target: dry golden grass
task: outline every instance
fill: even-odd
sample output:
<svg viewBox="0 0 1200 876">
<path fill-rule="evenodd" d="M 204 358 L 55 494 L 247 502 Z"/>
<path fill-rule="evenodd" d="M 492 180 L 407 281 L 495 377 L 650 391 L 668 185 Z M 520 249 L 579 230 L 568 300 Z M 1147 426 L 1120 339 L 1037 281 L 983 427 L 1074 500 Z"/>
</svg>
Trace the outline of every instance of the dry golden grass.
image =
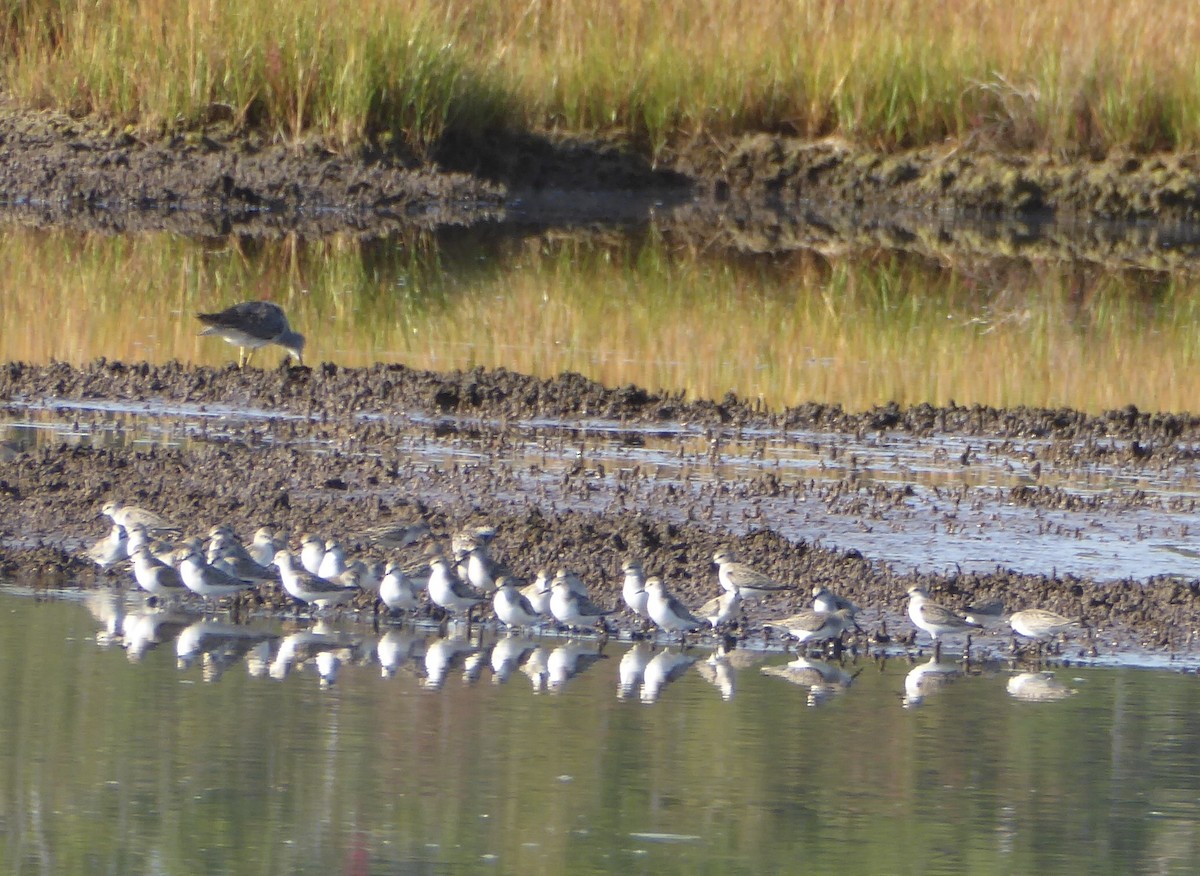
<svg viewBox="0 0 1200 876">
<path fill-rule="evenodd" d="M 1200 356 L 1194 328 L 1200 318 L 1200 289 L 1195 278 L 1166 279 L 1052 265 L 1032 269 L 1016 266 L 986 277 L 887 254 L 830 264 L 816 255 L 773 261 L 726 262 L 670 248 L 658 240 L 614 244 L 536 239 L 486 250 L 438 248 L 425 239 L 366 247 L 347 237 L 303 245 L 293 241 L 214 249 L 163 234 L 123 239 L 12 231 L 0 238 L 0 324 L 26 327 L 0 335 L 0 360 L 85 362 L 96 357 L 218 365 L 236 360 L 236 350 L 215 339 L 198 337 L 192 313 L 263 295 L 278 300 L 309 338 L 308 361 L 360 365 L 387 360 L 435 370 L 501 366 L 546 377 L 571 369 L 613 386 L 631 383 L 718 399 L 728 391 L 778 407 L 815 400 L 860 409 L 888 401 L 1079 407 L 1093 412 L 1132 403 L 1151 410 L 1193 410 L 1200 395 Z M 261 354 L 257 364 L 271 368 L 282 353 Z"/>
<path fill-rule="evenodd" d="M 738 0 L 665 0 L 652 4 L 627 0 L 498 0 L 363 0 L 341 5 L 317 0 L 253 0 L 244 4 L 180 0 L 27 0 L 0 15 L 6 89 L 23 104 L 67 106 L 149 126 L 197 124 L 217 106 L 289 138 L 314 129 L 346 144 L 373 135 L 399 137 L 424 150 L 449 128 L 476 130 L 501 122 L 537 129 L 562 128 L 623 136 L 652 153 L 686 137 L 764 131 L 816 136 L 835 134 L 885 148 L 955 140 L 1086 153 L 1120 145 L 1138 149 L 1195 148 L 1200 144 L 1200 9 L 1186 0 L 1093 0 L 1085 5 L 1041 0 L 764 0 L 749 11 Z"/>
</svg>

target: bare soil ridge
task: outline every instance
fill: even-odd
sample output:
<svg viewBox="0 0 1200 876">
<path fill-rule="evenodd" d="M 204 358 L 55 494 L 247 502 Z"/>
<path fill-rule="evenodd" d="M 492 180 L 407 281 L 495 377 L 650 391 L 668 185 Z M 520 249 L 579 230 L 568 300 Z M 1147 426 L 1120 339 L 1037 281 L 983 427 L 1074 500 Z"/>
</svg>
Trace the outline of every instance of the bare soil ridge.
<svg viewBox="0 0 1200 876">
<path fill-rule="evenodd" d="M 512 450 L 518 420 L 540 416 L 587 424 L 593 417 L 644 425 L 686 422 L 719 435 L 754 429 L 893 430 L 963 434 L 1002 441 L 1001 436 L 1053 436 L 1061 446 L 1060 465 L 1091 465 L 1098 459 L 1135 466 L 1196 451 L 1200 420 L 1189 415 L 1149 415 L 1129 409 L 1093 417 L 1079 412 L 890 406 L 857 414 L 818 404 L 775 413 L 735 398 L 700 402 L 632 387 L 606 388 L 572 373 L 545 380 L 501 370 L 438 374 L 392 365 L 359 370 L 325 366 L 264 371 L 98 362 L 86 368 L 9 364 L 0 369 L 0 402 L 79 400 L 227 405 L 292 415 L 220 424 L 220 435 L 172 448 L 109 450 L 63 445 L 18 452 L 0 466 L 0 572 L 38 586 L 110 586 L 127 582 L 127 573 L 100 574 L 81 555 L 80 544 L 103 533 L 98 508 L 111 497 L 149 505 L 190 531 L 203 532 L 219 521 L 246 533 L 265 523 L 289 527 L 295 535 L 314 527 L 341 537 L 354 550 L 369 549 L 362 532 L 385 522 L 424 520 L 442 540 L 462 525 L 486 522 L 497 527 L 496 553 L 524 576 L 543 566 L 578 568 L 607 606 L 618 605 L 621 561 L 639 555 L 692 605 L 713 595 L 712 552 L 731 544 L 758 567 L 797 587 L 750 610 L 748 630 L 760 636 L 762 620 L 807 606 L 811 586 L 828 583 L 860 604 L 899 614 L 906 588 L 920 582 L 950 603 L 998 597 L 1015 606 L 1036 605 L 1087 619 L 1104 642 L 1137 642 L 1153 648 L 1183 648 L 1193 640 L 1200 615 L 1200 582 L 1169 579 L 1105 582 L 1070 576 L 1023 574 L 1004 569 L 972 574 L 895 573 L 885 561 L 782 537 L 766 526 L 739 537 L 706 522 L 709 500 L 650 489 L 652 472 L 618 476 L 584 459 L 534 494 L 501 501 L 522 461 Z M 406 442 L 447 438 L 469 442 L 479 461 L 445 466 L 414 463 Z M 720 486 L 747 496 L 790 489 L 767 475 Z M 901 641 L 910 634 L 872 614 L 866 634 L 877 641 Z M 1054 490 L 1029 487 L 1011 499 L 1051 507 L 1065 499 Z M 571 508 L 571 498 L 584 495 L 591 510 Z"/>
<path fill-rule="evenodd" d="M 163 228 L 181 233 L 219 234 L 237 231 L 326 233 L 340 229 L 380 235 L 402 225 L 432 226 L 500 219 L 549 223 L 637 220 L 684 203 L 692 206 L 679 220 L 688 226 L 736 228 L 743 249 L 785 248 L 827 222 L 846 231 L 873 225 L 902 238 L 911 223 L 975 217 L 1016 219 L 1036 223 L 1151 222 L 1166 239 L 1161 248 L 1196 247 L 1196 235 L 1180 228 L 1200 220 L 1200 155 L 1113 155 L 1097 160 L 948 148 L 883 154 L 833 141 L 809 142 L 764 135 L 683 146 L 656 167 L 622 145 L 567 136 L 501 131 L 482 137 L 448 137 L 426 159 L 365 144 L 352 152 L 330 150 L 317 140 L 285 145 L 221 126 L 151 141 L 83 119 L 10 110 L 0 116 L 0 205 L 43 221 L 122 231 Z M 787 217 L 807 217 L 795 231 Z"/>
</svg>

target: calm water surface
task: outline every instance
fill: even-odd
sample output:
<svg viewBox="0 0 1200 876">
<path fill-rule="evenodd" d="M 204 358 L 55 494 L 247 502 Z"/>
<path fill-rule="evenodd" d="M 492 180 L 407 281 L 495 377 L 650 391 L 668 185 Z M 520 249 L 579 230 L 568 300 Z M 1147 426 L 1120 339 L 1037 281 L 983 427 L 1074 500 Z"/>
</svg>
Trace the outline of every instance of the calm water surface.
<svg viewBox="0 0 1200 876">
<path fill-rule="evenodd" d="M 651 227 L 562 230 L 486 227 L 366 241 L 347 235 L 320 240 L 186 239 L 166 234 L 114 236 L 0 226 L 0 324 L 23 329 L 0 334 L 0 361 L 178 360 L 212 365 L 236 361 L 236 351 L 216 339 L 197 337 L 196 311 L 219 309 L 246 298 L 269 297 L 285 306 L 297 327 L 308 335 L 307 359 L 350 366 L 392 361 L 437 370 L 498 365 L 543 377 L 574 370 L 613 387 L 629 383 L 719 400 L 729 391 L 779 407 L 814 401 L 837 402 L 855 411 L 886 402 L 1064 406 L 1096 411 L 1133 404 L 1147 410 L 1191 410 L 1200 396 L 1200 276 L 1193 272 L 1125 269 L 1019 256 L 973 260 L 958 252 L 942 258 L 859 248 L 828 255 L 807 251 L 754 256 L 673 240 Z M 279 357 L 263 353 L 260 364 L 273 367 Z"/>
<path fill-rule="evenodd" d="M 382 637 L 363 624 L 317 629 L 262 621 L 232 629 L 214 620 L 146 613 L 109 593 L 47 602 L 0 594 L 0 731 L 0 857 L 8 873 L 660 873 L 664 872 L 1063 873 L 1193 872 L 1200 853 L 1200 741 L 1194 729 L 1200 694 L 1194 675 L 1066 666 L 1049 681 L 998 668 L 969 674 L 901 659 L 811 666 L 798 683 L 767 673 L 793 658 L 733 653 L 736 666 L 714 665 L 712 655 L 581 641 L 439 640 L 429 631 L 384 628 Z M 337 676 L 323 686 L 317 665 Z"/>
</svg>

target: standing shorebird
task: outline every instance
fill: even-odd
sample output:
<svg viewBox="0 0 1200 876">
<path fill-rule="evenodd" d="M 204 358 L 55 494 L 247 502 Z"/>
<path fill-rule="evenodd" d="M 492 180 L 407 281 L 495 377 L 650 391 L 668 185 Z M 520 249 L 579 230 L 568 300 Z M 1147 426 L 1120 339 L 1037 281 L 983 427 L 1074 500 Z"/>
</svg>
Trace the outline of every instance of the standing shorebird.
<svg viewBox="0 0 1200 876">
<path fill-rule="evenodd" d="M 633 613 L 643 620 L 650 620 L 648 605 L 649 594 L 646 589 L 645 575 L 641 563 L 635 559 L 629 559 L 623 565 L 622 569 L 624 576 L 622 587 L 622 596 L 625 603 Z"/>
<path fill-rule="evenodd" d="M 940 656 L 940 644 L 938 640 L 939 635 L 955 633 L 980 628 L 980 624 L 972 622 L 960 613 L 930 600 L 927 591 L 921 587 L 912 587 L 907 591 L 909 599 L 908 614 L 914 625 L 930 634 L 935 648 L 935 660 Z"/>
<path fill-rule="evenodd" d="M 784 630 L 797 639 L 799 644 L 807 647 L 832 639 L 837 639 L 853 622 L 850 613 L 846 608 L 830 613 L 807 611 L 776 621 L 764 622 L 763 626 Z"/>
<path fill-rule="evenodd" d="M 498 587 L 493 597 L 493 605 L 497 618 L 511 629 L 520 627 L 527 628 L 537 624 L 540 616 L 528 599 L 518 589 L 516 579 L 502 575 L 497 581 Z"/>
<path fill-rule="evenodd" d="M 1013 613 L 1008 622 L 1015 634 L 1037 640 L 1039 654 L 1043 643 L 1051 640 L 1068 629 L 1081 626 L 1081 622 L 1044 609 L 1027 609 Z M 1015 639 L 1012 648 L 1017 651 Z"/>
<path fill-rule="evenodd" d="M 748 565 L 737 561 L 735 554 L 729 550 L 718 550 L 713 556 L 713 561 L 719 567 L 718 576 L 722 588 L 727 591 L 739 591 L 743 598 L 757 599 L 770 592 L 788 589 L 765 574 L 756 570 Z"/>
<path fill-rule="evenodd" d="M 681 643 L 687 632 L 696 630 L 704 626 L 704 621 L 698 618 L 679 600 L 668 592 L 663 581 L 658 577 L 649 577 L 644 584 L 648 596 L 647 606 L 650 616 L 654 623 L 669 635 L 673 632 L 679 632 Z"/>
<path fill-rule="evenodd" d="M 217 313 L 197 313 L 196 317 L 206 326 L 201 335 L 217 335 L 229 343 L 239 346 L 239 368 L 247 366 L 254 351 L 261 347 L 271 344 L 280 345 L 303 366 L 304 335 L 292 330 L 283 309 L 277 304 L 267 301 L 250 301 L 237 304 Z"/>
</svg>

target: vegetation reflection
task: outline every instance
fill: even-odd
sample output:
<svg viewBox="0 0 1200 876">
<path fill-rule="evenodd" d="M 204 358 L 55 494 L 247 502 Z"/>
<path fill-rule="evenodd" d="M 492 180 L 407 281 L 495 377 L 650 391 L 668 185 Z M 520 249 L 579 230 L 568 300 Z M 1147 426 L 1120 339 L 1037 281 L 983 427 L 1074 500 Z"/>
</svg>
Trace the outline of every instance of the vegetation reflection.
<svg viewBox="0 0 1200 876">
<path fill-rule="evenodd" d="M 1195 326 L 1200 309 L 1196 278 L 1188 275 L 1011 259 L 950 263 L 879 250 L 832 258 L 806 251 L 783 256 L 731 256 L 676 242 L 651 229 L 636 233 L 511 233 L 457 230 L 370 241 L 343 235 L 319 241 L 223 239 L 196 242 L 164 234 L 121 238 L 13 229 L 0 236 L 0 319 L 24 330 L 4 332 L 0 345 L 3 360 L 87 362 L 95 357 L 221 365 L 236 359 L 235 351 L 213 338 L 199 338 L 192 313 L 265 296 L 285 306 L 295 327 L 309 335 L 308 361 L 356 366 L 385 361 L 438 370 L 500 366 L 545 377 L 573 370 L 609 385 L 636 384 L 720 400 L 728 391 L 778 407 L 818 400 L 858 410 L 885 402 L 1068 406 L 1095 411 L 1132 404 L 1154 410 L 1188 410 L 1200 392 Z"/>
</svg>

